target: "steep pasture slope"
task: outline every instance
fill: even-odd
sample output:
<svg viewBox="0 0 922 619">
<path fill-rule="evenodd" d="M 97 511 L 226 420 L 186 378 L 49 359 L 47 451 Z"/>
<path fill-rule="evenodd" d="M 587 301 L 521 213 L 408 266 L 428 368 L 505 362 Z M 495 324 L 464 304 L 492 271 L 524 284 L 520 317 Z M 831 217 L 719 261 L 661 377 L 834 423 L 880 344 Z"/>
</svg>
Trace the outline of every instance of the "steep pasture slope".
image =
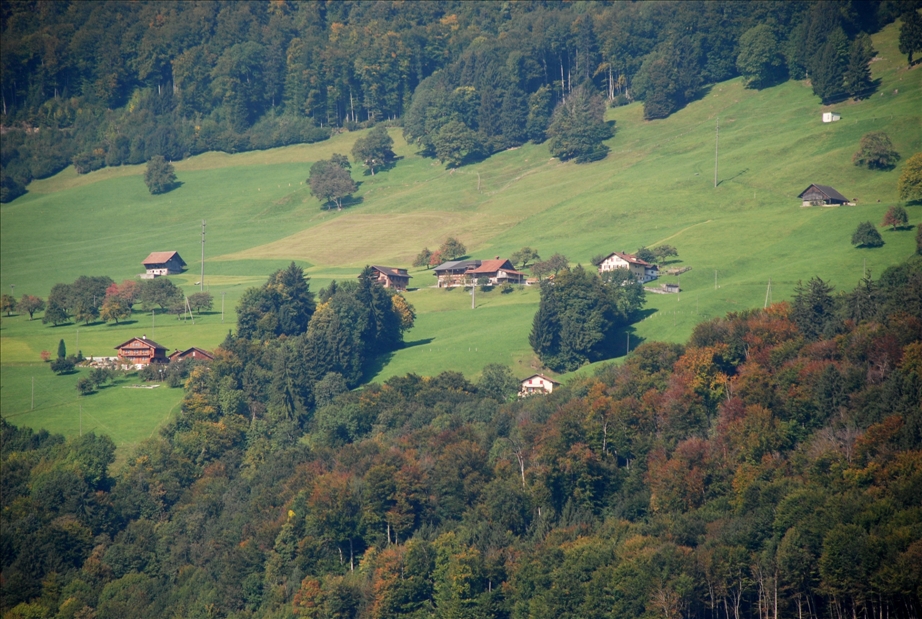
<svg viewBox="0 0 922 619">
<path fill-rule="evenodd" d="M 217 346 L 234 320 L 232 308 L 241 292 L 292 259 L 308 268 L 314 291 L 332 279 L 352 278 L 365 263 L 407 266 L 422 246 L 436 247 L 449 234 L 463 239 L 474 257 L 506 256 L 526 244 L 535 247 L 546 257 L 557 251 L 584 265 L 596 254 L 667 243 L 678 247 L 680 260 L 670 266 L 692 266 L 681 278 L 682 295 L 649 295 L 644 320 L 631 328 L 631 347 L 645 339 L 683 341 L 697 322 L 708 317 L 764 304 L 769 278 L 774 302 L 789 297 L 797 281 L 819 274 L 841 288 L 852 287 L 867 267 L 875 276 L 913 251 L 913 231 L 882 232 L 887 245 L 877 250 L 855 250 L 848 241 L 860 221 L 880 222 L 887 207 L 897 202 L 896 183 L 900 170 L 870 171 L 852 166 L 851 156 L 864 132 L 886 130 L 904 159 L 922 149 L 922 69 L 907 70 L 897 50 L 895 25 L 873 38 L 880 57 L 871 65 L 880 90 L 871 99 L 835 106 L 843 120 L 825 125 L 819 120 L 824 109 L 805 83 L 790 82 L 762 91 L 746 90 L 739 79 L 716 85 L 700 99 L 666 120 L 644 122 L 640 103 L 608 111 L 616 129 L 607 159 L 584 166 L 550 159 L 546 145 L 527 145 L 453 171 L 420 156 L 392 129 L 399 160 L 394 168 L 371 177 L 352 171 L 361 184 L 355 202 L 341 212 L 323 210 L 304 184 L 311 163 L 334 152 L 348 153 L 359 133 L 343 133 L 323 143 L 232 155 L 209 153 L 175 164 L 182 187 L 161 196 L 150 196 L 142 182 L 143 166 L 130 166 L 78 176 L 71 169 L 29 186 L 30 194 L 0 208 L 0 287 L 44 296 L 56 281 L 71 281 L 81 274 L 106 274 L 117 280 L 134 276 L 148 251 L 175 249 L 189 262 L 189 272 L 175 279 L 190 292 L 198 290 L 201 219 L 208 220 L 205 284 L 218 300 L 226 293 L 225 323 L 217 311 L 188 324 L 157 316 L 157 339 L 169 347 Z M 417 291 L 408 294 L 420 317 L 405 347 L 373 369 L 377 379 L 412 371 L 428 375 L 448 368 L 475 375 L 487 362 L 511 363 L 524 376 L 535 364 L 526 339 L 538 300 L 537 290 L 478 293 L 478 309 L 471 312 L 469 295 L 426 288 L 435 280 L 425 269 L 412 273 Z M 11 363 L 34 363 L 41 349 L 53 350 L 61 336 L 74 347 L 77 325 L 49 328 L 16 316 L 2 322 L 4 383 Z M 112 346 L 138 332 L 150 333 L 150 316 L 136 315 L 134 325 L 80 327 L 80 346 L 85 354 L 108 354 Z M 795 195 L 812 182 L 832 185 L 859 203 L 854 207 L 801 209 Z M 714 188 L 715 125 L 720 117 L 719 184 Z M 912 224 L 922 221 L 922 207 L 908 207 Z M 4 385 L 3 415 L 9 406 Z"/>
</svg>

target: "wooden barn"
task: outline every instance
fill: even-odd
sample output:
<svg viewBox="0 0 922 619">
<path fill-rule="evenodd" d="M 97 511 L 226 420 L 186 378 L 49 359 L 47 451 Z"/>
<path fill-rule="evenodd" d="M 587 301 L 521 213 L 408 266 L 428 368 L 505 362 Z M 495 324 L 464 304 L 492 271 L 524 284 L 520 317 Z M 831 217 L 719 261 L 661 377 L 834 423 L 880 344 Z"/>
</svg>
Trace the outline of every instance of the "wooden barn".
<svg viewBox="0 0 922 619">
<path fill-rule="evenodd" d="M 812 184 L 798 196 L 802 201 L 802 207 L 817 206 L 836 206 L 846 204 L 850 204 L 850 201 L 835 189 L 829 186 Z"/>
<path fill-rule="evenodd" d="M 215 360 L 212 353 L 196 347 L 192 347 L 182 351 L 177 349 L 167 357 L 171 363 L 175 361 L 182 361 L 188 359 L 207 362 Z"/>
<path fill-rule="evenodd" d="M 122 363 L 129 363 L 135 365 L 147 365 L 151 363 L 168 363 L 169 360 L 166 355 L 167 348 L 143 336 L 133 338 L 115 347 L 118 352 L 118 360 Z"/>
<path fill-rule="evenodd" d="M 186 264 L 176 251 L 166 251 L 162 252 L 152 252 L 142 263 L 145 268 L 145 273 L 141 275 L 141 279 L 152 279 L 159 276 L 164 275 L 178 274 L 182 272 Z"/>
<path fill-rule="evenodd" d="M 399 291 L 405 291 L 408 286 L 410 277 L 406 269 L 394 268 L 375 265 L 370 266 L 375 272 L 377 276 L 376 282 L 386 288 L 393 288 Z"/>
</svg>

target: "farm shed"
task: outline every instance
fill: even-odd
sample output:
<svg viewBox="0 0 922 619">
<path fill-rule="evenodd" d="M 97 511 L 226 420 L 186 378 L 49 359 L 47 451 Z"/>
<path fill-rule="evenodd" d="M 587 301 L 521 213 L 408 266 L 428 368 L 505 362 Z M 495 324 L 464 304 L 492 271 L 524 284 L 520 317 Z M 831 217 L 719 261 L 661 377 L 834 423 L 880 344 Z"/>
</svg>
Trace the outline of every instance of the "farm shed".
<svg viewBox="0 0 922 619">
<path fill-rule="evenodd" d="M 822 115 L 822 121 L 825 123 L 835 122 L 840 120 L 841 117 L 840 114 L 833 112 L 824 112 Z"/>
<path fill-rule="evenodd" d="M 166 356 L 167 348 L 143 336 L 133 338 L 115 347 L 118 352 L 118 358 L 120 362 L 136 365 L 147 365 L 151 363 L 168 363 L 169 359 Z"/>
<path fill-rule="evenodd" d="M 815 206 L 833 206 L 845 204 L 850 204 L 849 200 L 836 190 L 829 186 L 812 184 L 797 196 L 802 200 L 802 207 Z"/>
<path fill-rule="evenodd" d="M 145 273 L 141 275 L 141 279 L 151 279 L 163 275 L 180 274 L 186 265 L 184 261 L 176 251 L 165 251 L 163 252 L 152 252 L 142 263 L 145 268 Z"/>
</svg>

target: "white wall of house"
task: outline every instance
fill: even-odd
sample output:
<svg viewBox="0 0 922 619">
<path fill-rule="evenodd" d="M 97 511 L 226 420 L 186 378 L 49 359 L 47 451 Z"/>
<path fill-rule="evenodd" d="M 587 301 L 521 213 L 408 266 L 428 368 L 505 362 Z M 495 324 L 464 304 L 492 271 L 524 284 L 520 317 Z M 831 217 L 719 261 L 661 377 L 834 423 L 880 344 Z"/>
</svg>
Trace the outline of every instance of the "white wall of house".
<svg viewBox="0 0 922 619">
<path fill-rule="evenodd" d="M 552 393 L 554 387 L 554 383 L 540 376 L 532 376 L 522 381 L 520 395 L 527 395 L 535 393 Z"/>
</svg>

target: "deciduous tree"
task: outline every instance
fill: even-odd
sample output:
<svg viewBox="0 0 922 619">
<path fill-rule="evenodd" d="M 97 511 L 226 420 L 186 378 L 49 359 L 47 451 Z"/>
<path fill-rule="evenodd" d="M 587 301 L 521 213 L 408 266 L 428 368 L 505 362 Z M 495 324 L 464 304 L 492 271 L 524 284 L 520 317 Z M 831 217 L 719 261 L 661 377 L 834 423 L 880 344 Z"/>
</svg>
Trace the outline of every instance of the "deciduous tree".
<svg viewBox="0 0 922 619">
<path fill-rule="evenodd" d="M 417 267 L 430 267 L 430 261 L 432 256 L 432 252 L 426 247 L 417 255 L 413 262 L 412 266 Z"/>
<path fill-rule="evenodd" d="M 36 296 L 26 294 L 22 296 L 16 307 L 17 311 L 30 314 L 29 315 L 31 321 L 35 312 L 45 310 L 45 304 L 44 300 Z"/>
<path fill-rule="evenodd" d="M 166 161 L 163 156 L 157 155 L 148 160 L 144 178 L 146 184 L 151 194 L 162 194 L 172 189 L 177 180 L 172 164 Z"/>
<path fill-rule="evenodd" d="M 784 61 L 777 38 L 769 24 L 760 24 L 746 31 L 739 39 L 739 54 L 736 60 L 736 66 L 740 73 L 745 79 L 748 87 L 759 89 L 764 88 L 776 83 L 782 77 L 784 66 Z"/>
<path fill-rule="evenodd" d="M 916 9 L 911 8 L 902 15 L 902 23 L 899 33 L 899 52 L 907 55 L 907 60 L 909 65 L 913 65 L 913 57 L 915 52 L 922 52 L 922 16 Z"/>
<path fill-rule="evenodd" d="M 898 187 L 899 195 L 901 200 L 915 201 L 922 200 L 922 152 L 915 154 L 907 160 L 903 167 L 898 183 Z"/>
<path fill-rule="evenodd" d="M 345 159 L 342 155 L 334 154 L 330 160 L 319 160 L 311 166 L 308 182 L 311 193 L 325 204 L 335 204 L 338 210 L 342 210 L 342 200 L 356 191 L 357 187 L 351 176 L 348 169 L 341 164 L 337 157 Z"/>
<path fill-rule="evenodd" d="M 441 261 L 449 261 L 456 260 L 466 255 L 467 250 L 464 244 L 454 237 L 449 237 L 440 247 L 437 253 L 438 253 Z"/>
<path fill-rule="evenodd" d="M 534 262 L 540 260 L 540 256 L 536 250 L 527 246 L 515 252 L 509 257 L 513 265 L 518 265 L 518 268 L 525 269 L 529 262 Z"/>
<path fill-rule="evenodd" d="M 881 226 L 890 226 L 891 230 L 894 230 L 898 227 L 906 226 L 908 223 L 908 215 L 905 209 L 899 205 L 892 205 L 887 211 L 882 222 Z"/>
<path fill-rule="evenodd" d="M 197 292 L 199 293 L 194 293 L 188 296 L 188 303 L 191 310 L 200 313 L 203 311 L 210 311 L 213 307 L 214 300 L 212 295 L 208 292 Z"/>
<path fill-rule="evenodd" d="M 11 312 L 15 309 L 17 305 L 16 300 L 12 295 L 6 294 L 2 294 L 0 297 L 0 311 L 6 312 L 7 316 L 11 316 Z"/>
<path fill-rule="evenodd" d="M 392 161 L 395 155 L 392 150 L 393 140 L 383 125 L 378 125 L 365 136 L 356 140 L 352 152 L 353 157 L 356 162 L 360 162 L 370 170 L 372 177 L 375 173 L 375 169 L 383 166 Z"/>
<path fill-rule="evenodd" d="M 860 141 L 859 150 L 853 155 L 853 163 L 857 166 L 862 166 L 872 169 L 886 170 L 893 168 L 900 157 L 895 150 L 889 137 L 886 133 L 877 131 L 865 134 Z"/>
</svg>

